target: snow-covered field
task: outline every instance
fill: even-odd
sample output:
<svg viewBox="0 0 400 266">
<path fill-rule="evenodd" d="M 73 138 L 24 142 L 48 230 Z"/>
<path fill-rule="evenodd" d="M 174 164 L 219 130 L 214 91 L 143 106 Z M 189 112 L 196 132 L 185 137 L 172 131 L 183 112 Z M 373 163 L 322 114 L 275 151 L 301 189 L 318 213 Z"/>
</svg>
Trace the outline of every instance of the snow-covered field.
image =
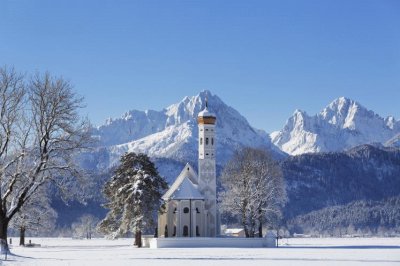
<svg viewBox="0 0 400 266">
<path fill-rule="evenodd" d="M 240 265 L 364 265 L 400 265 L 400 238 L 320 238 L 286 239 L 280 241 L 281 248 L 258 248 L 254 249 L 234 248 L 187 248 L 155 249 L 143 248 L 139 249 L 132 246 L 132 239 L 107 240 L 103 239 L 81 240 L 62 238 L 31 238 L 32 243 L 41 244 L 41 247 L 27 247 L 11 246 L 12 255 L 9 255 L 6 261 L 2 261 L 2 265 L 136 265 L 159 265 L 166 266 L 227 265 L 231 266 Z M 18 239 L 14 238 L 12 243 L 18 243 Z M 0 258 L 4 260 L 4 255 Z"/>
</svg>

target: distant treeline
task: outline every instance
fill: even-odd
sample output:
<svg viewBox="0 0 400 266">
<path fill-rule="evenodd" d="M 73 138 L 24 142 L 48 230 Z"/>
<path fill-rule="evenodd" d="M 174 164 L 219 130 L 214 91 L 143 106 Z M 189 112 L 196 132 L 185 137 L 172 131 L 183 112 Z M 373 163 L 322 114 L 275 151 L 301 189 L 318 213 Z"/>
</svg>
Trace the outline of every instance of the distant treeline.
<svg viewBox="0 0 400 266">
<path fill-rule="evenodd" d="M 307 154 L 289 157 L 282 162 L 282 168 L 287 185 L 287 192 L 289 199 L 284 211 L 286 219 L 289 220 L 299 215 L 302 215 L 331 206 L 343 205 L 360 200 L 369 200 L 378 201 L 383 199 L 400 195 L 400 150 L 374 146 L 370 145 L 361 145 L 348 151 L 342 152 Z"/>
<path fill-rule="evenodd" d="M 357 236 L 376 235 L 383 236 L 400 235 L 400 196 L 398 196 L 378 201 L 365 200 L 355 201 L 346 205 L 328 207 L 317 211 L 313 211 L 307 214 L 298 216 L 288 221 L 287 220 L 287 227 L 292 235 L 294 233 L 299 233 L 318 236 L 322 235 L 327 236 L 341 236 L 348 235 Z"/>
</svg>

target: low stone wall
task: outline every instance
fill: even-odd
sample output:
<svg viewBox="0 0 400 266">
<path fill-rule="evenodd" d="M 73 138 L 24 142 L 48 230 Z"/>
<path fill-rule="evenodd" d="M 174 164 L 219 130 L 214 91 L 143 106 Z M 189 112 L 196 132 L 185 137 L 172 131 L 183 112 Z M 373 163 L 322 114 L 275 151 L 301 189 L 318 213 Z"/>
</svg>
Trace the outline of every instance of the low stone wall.
<svg viewBox="0 0 400 266">
<path fill-rule="evenodd" d="M 204 237 L 186 238 L 174 238 L 154 238 L 150 240 L 150 248 L 185 248 L 208 247 L 222 247 L 231 248 L 229 247 L 238 248 L 253 248 L 272 247 L 276 247 L 276 238 L 238 238 L 234 237 L 230 238 L 208 238 Z"/>
</svg>

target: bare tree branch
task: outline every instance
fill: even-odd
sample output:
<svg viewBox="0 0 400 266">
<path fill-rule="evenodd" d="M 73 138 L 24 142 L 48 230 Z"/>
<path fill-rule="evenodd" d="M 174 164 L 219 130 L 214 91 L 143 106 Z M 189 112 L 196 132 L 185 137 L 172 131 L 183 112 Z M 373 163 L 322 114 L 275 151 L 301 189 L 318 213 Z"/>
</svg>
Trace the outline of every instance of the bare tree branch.
<svg viewBox="0 0 400 266">
<path fill-rule="evenodd" d="M 245 148 L 236 152 L 231 161 L 226 165 L 221 178 L 224 190 L 219 195 L 220 207 L 222 211 L 240 217 L 240 222 L 244 229 L 247 237 L 254 237 L 258 228 L 260 236 L 261 234 L 262 223 L 266 220 L 266 217 L 279 212 L 286 200 L 286 193 L 284 181 L 278 164 L 272 158 L 269 154 L 264 151 L 251 148 Z"/>
<path fill-rule="evenodd" d="M 7 228 L 10 221 L 33 196 L 37 194 L 43 186 L 50 182 L 57 183 L 65 192 L 67 186 L 74 180 L 84 181 L 85 172 L 81 170 L 75 158 L 76 154 L 91 145 L 88 121 L 80 119 L 78 111 L 83 105 L 83 99 L 75 94 L 70 83 L 62 78 L 53 77 L 48 72 L 42 75 L 36 74 L 28 82 L 12 68 L 0 68 L 0 201 L 0 239 L 7 239 Z"/>
</svg>

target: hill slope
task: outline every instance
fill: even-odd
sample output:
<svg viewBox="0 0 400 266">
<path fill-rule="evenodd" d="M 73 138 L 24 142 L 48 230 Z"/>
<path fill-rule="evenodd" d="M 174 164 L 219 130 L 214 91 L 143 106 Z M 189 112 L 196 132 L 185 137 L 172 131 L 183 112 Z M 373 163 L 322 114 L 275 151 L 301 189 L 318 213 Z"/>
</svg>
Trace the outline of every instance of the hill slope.
<svg viewBox="0 0 400 266">
<path fill-rule="evenodd" d="M 289 219 L 298 215 L 303 214 L 330 206 L 341 205 L 357 200 L 380 200 L 388 197 L 400 195 L 400 150 L 393 148 L 379 148 L 369 145 L 362 145 L 345 152 L 310 154 L 306 154 L 287 158 L 282 164 L 283 171 L 287 184 L 287 190 L 289 201 L 285 209 L 285 216 Z"/>
</svg>

